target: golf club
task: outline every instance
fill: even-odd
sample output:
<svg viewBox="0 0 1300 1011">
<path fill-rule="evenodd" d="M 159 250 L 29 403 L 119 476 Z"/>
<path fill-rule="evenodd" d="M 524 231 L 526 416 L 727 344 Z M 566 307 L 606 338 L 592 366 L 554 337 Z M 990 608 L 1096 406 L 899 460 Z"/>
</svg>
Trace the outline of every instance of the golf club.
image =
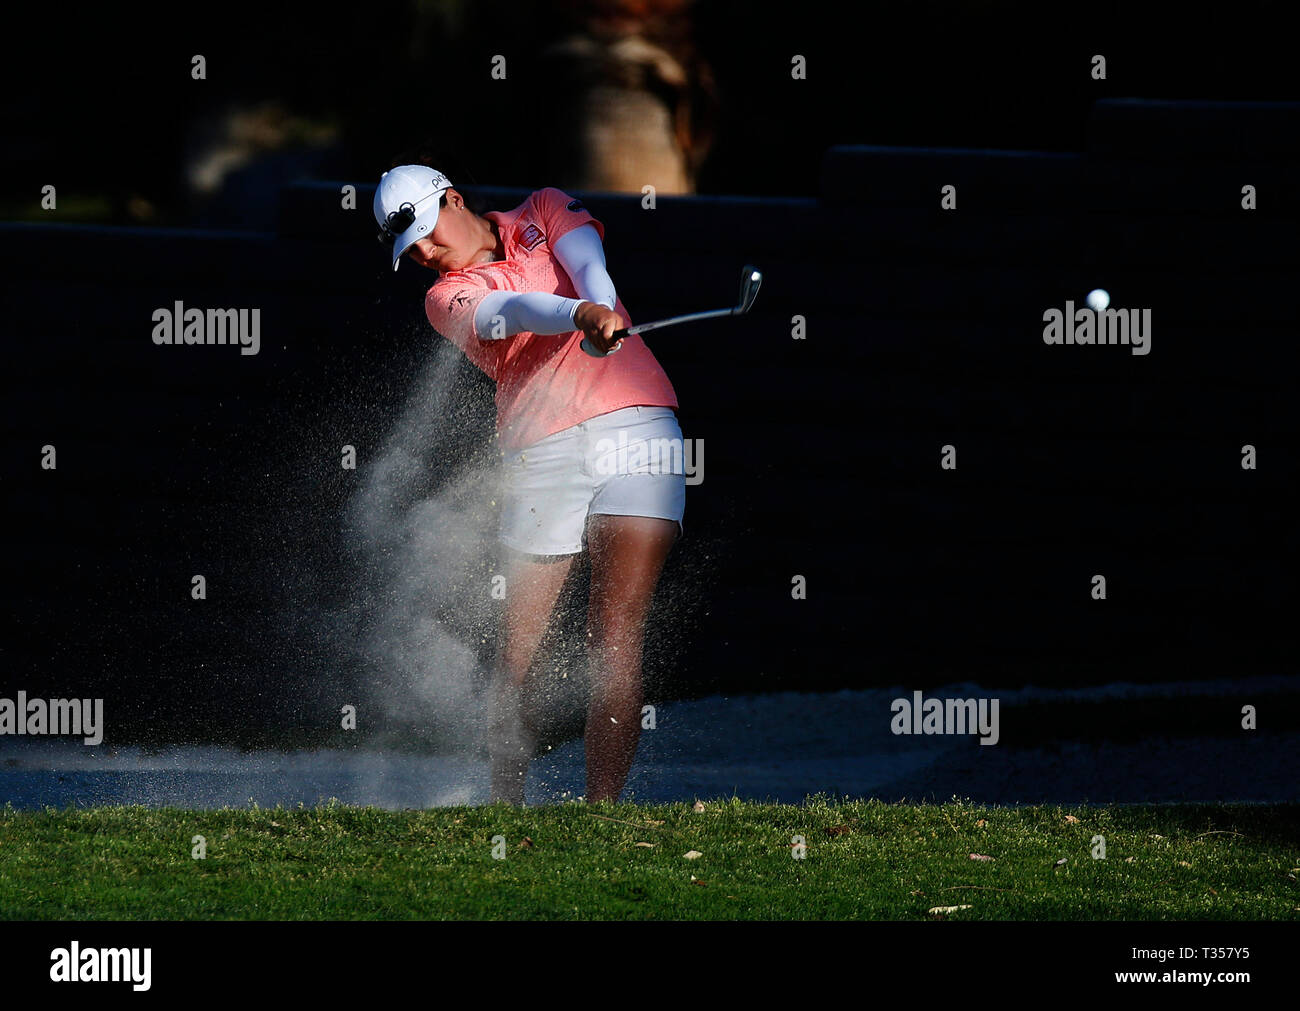
<svg viewBox="0 0 1300 1011">
<path fill-rule="evenodd" d="M 614 340 L 619 340 L 625 337 L 676 324 L 724 316 L 743 315 L 749 311 L 755 300 L 762 282 L 762 272 L 752 265 L 746 265 L 742 271 L 739 303 L 735 307 L 683 315 L 645 323 L 623 329 L 616 330 L 613 335 Z M 590 342 L 585 336 L 581 344 L 582 350 L 592 357 L 605 357 Z"/>
</svg>

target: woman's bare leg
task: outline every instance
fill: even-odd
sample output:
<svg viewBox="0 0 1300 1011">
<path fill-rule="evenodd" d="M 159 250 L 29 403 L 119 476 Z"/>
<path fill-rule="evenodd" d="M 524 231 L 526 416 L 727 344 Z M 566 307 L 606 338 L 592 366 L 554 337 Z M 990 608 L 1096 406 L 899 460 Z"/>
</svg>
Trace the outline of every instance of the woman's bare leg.
<svg viewBox="0 0 1300 1011">
<path fill-rule="evenodd" d="M 556 556 L 534 556 L 508 551 L 504 628 L 505 640 L 497 664 L 490 702 L 488 739 L 491 762 L 491 800 L 523 804 L 525 780 L 532 749 L 533 737 L 521 708 L 523 687 L 538 647 L 551 619 L 554 606 L 576 555 Z"/>
<path fill-rule="evenodd" d="M 643 693 L 641 665 L 645 623 L 662 568 L 679 530 L 676 522 L 660 518 L 596 514 L 589 518 L 588 538 L 591 566 L 591 582 L 587 638 L 590 656 L 591 688 L 585 739 L 588 801 L 617 800 L 624 786 L 639 741 Z"/>
</svg>

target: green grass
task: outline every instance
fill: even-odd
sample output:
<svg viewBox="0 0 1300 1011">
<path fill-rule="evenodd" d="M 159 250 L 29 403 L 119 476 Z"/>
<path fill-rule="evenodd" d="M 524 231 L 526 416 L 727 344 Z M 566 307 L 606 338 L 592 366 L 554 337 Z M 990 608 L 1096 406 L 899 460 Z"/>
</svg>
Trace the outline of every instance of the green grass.
<svg viewBox="0 0 1300 1011">
<path fill-rule="evenodd" d="M 816 796 L 797 806 L 729 801 L 705 805 L 566 804 L 521 810 L 498 805 L 397 812 L 332 804 L 313 808 L 197 811 L 132 807 L 0 812 L 0 919 L 935 919 L 931 907 L 967 905 L 950 919 L 1300 919 L 1300 804 L 986 808 L 957 800 L 940 806 L 835 801 Z M 190 857 L 195 834 L 206 837 L 206 859 Z M 1093 836 L 1105 836 L 1106 859 L 1091 857 Z M 807 843 L 804 860 L 791 855 L 796 834 Z M 504 836 L 504 859 L 493 859 L 493 836 Z"/>
</svg>

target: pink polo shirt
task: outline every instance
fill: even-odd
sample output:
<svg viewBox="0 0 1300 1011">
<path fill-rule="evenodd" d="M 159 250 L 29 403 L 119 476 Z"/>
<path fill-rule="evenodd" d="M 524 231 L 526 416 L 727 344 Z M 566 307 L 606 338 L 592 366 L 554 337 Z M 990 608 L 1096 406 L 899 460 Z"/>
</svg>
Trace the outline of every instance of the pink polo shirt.
<svg viewBox="0 0 1300 1011">
<path fill-rule="evenodd" d="M 506 259 L 442 274 L 426 294 L 426 314 L 435 330 L 461 348 L 473 363 L 496 382 L 497 426 L 502 450 L 517 450 L 593 417 L 634 405 L 679 407 L 671 381 L 640 336 L 627 337 L 618 351 L 604 358 L 594 358 L 581 351 L 582 331 L 543 336 L 525 331 L 503 339 L 481 339 L 473 322 L 478 302 L 488 291 L 547 292 L 570 298 L 580 298 L 562 265 L 552 254 L 552 244 L 570 230 L 591 223 L 604 241 L 604 226 L 576 200 L 555 187 L 534 191 L 524 203 L 509 212 L 489 212 L 483 216 L 498 224 Z M 631 319 L 620 298 L 614 308 L 626 319 Z"/>
</svg>

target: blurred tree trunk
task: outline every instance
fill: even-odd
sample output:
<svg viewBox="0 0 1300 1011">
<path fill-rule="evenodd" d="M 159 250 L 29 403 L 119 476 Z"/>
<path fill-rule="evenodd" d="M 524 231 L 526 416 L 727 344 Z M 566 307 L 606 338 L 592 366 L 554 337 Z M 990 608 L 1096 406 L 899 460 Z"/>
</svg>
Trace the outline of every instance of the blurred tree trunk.
<svg viewBox="0 0 1300 1011">
<path fill-rule="evenodd" d="M 692 41 L 691 0 L 590 0 L 576 8 L 564 7 L 571 34 L 544 48 L 539 61 L 548 82 L 548 105 L 558 108 L 557 121 L 541 124 L 550 173 L 560 186 L 597 191 L 638 192 L 650 184 L 661 194 L 694 193 L 697 171 L 711 143 L 716 100 L 709 68 L 695 55 Z"/>
</svg>

